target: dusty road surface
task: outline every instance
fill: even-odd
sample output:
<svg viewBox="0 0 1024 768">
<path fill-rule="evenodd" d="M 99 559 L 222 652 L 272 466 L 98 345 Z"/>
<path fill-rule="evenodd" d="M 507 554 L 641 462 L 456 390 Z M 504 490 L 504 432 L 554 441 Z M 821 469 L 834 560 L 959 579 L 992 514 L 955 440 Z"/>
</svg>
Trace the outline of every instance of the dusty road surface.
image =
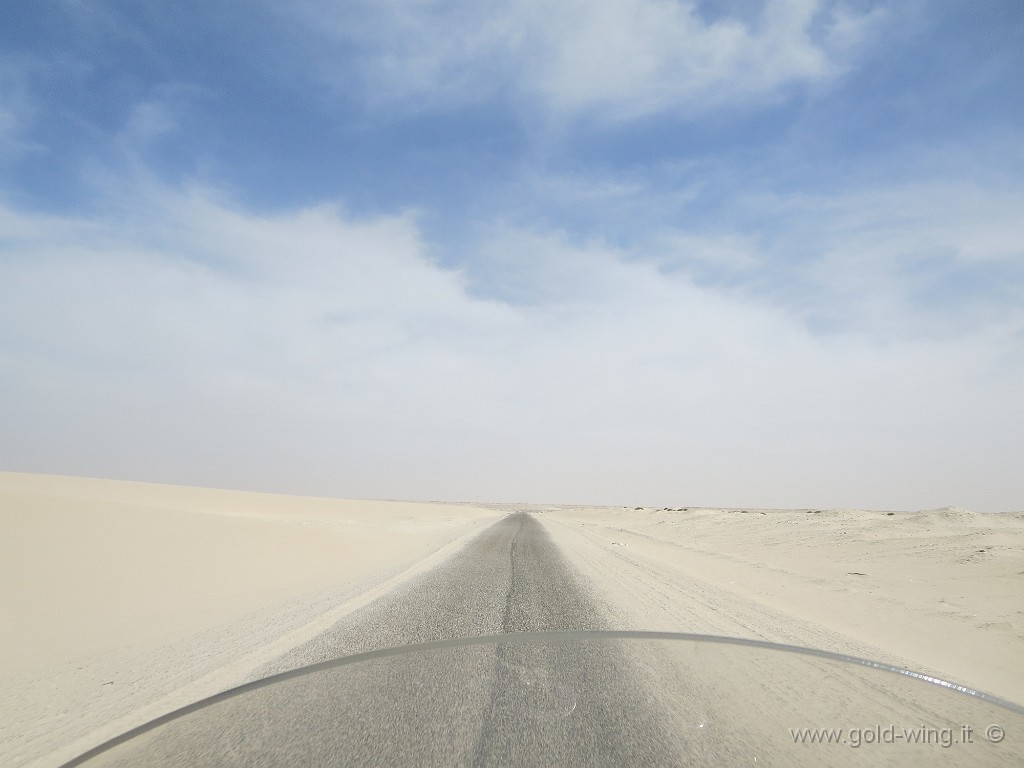
<svg viewBox="0 0 1024 768">
<path fill-rule="evenodd" d="M 680 758 L 654 701 L 623 672 L 633 663 L 613 646 L 560 644 L 532 645 L 511 644 L 420 654 L 409 659 L 391 658 L 357 670 L 345 669 L 288 682 L 280 689 L 253 694 L 253 701 L 225 707 L 204 719 L 193 718 L 147 742 L 144 755 L 126 753 L 122 764 L 179 764 L 182 755 L 199 754 L 208 765 L 262 764 L 273 755 L 284 765 L 319 765 L 329 756 L 339 764 L 450 765 L 580 765 L 677 764 Z M 256 673 L 256 677 L 374 648 L 405 645 L 439 639 L 549 630 L 599 630 L 607 627 L 601 611 L 538 521 L 522 512 L 498 521 L 442 566 L 392 592 Z M 232 723 L 254 708 L 291 715 L 262 722 L 257 737 L 248 738 Z M 581 706 L 575 698 L 582 687 L 606 706 Z M 424 740 L 423 734 L 434 731 L 438 737 Z M 327 734 L 311 741 L 311 733 Z"/>
<path fill-rule="evenodd" d="M 982 742 L 981 729 L 1001 713 L 961 697 L 950 704 L 949 694 L 896 676 L 789 654 L 693 644 L 582 641 L 461 647 L 387 658 L 298 678 L 199 711 L 139 740 L 104 755 L 87 765 L 609 765 L 1016 765 L 1020 757 L 1020 733 L 997 745 Z M 693 611 L 682 631 L 702 631 L 715 622 L 768 621 L 725 593 L 691 583 L 689 601 L 659 593 L 658 579 L 624 569 L 614 557 L 564 526 L 524 512 L 513 512 L 486 528 L 455 555 L 416 578 L 404 582 L 292 650 L 248 674 L 249 680 L 359 652 L 453 638 L 523 632 L 620 629 L 632 610 L 656 617 L 659 599 L 681 624 L 686 605 Z M 909 729 L 935 722 L 934 744 L 866 744 L 864 734 L 873 726 Z M 853 728 L 835 744 L 794 744 L 793 728 Z M 624 606 L 613 588 L 616 579 L 637 592 L 631 606 Z M 952 744 L 953 737 L 964 739 L 964 724 L 978 729 L 978 743 Z"/>
</svg>

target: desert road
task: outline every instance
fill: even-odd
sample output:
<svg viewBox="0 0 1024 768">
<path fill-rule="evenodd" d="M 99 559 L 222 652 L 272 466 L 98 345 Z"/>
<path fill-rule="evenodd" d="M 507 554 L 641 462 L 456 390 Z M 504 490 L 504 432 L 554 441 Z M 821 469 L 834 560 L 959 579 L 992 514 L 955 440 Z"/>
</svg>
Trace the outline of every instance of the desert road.
<svg viewBox="0 0 1024 768">
<path fill-rule="evenodd" d="M 795 745 L 789 728 L 826 722 L 993 722 L 1004 714 L 890 674 L 871 676 L 855 665 L 838 665 L 794 654 L 739 653 L 728 647 L 571 641 L 450 647 L 386 657 L 291 678 L 199 710 L 99 756 L 86 766 L 327 766 L 332 765 L 523 766 L 922 765 L 1016 765 L 1017 747 L 975 744 L 948 751 L 903 742 L 882 753 L 839 745 Z M 544 525 L 529 513 L 515 511 L 487 527 L 437 567 L 408 580 L 251 674 L 250 681 L 363 652 L 449 639 L 529 632 L 613 629 L 613 613 Z M 703 597 L 706 616 L 722 613 L 729 603 Z M 645 588 L 657 597 L 657 581 L 648 581 Z"/>
<path fill-rule="evenodd" d="M 98 764 L 228 765 L 671 765 L 681 763 L 669 731 L 650 695 L 629 678 L 631 661 L 613 645 L 508 645 L 438 651 L 409 658 L 395 657 L 296 679 L 205 710 L 145 738 L 145 756 L 115 753 Z M 491 525 L 455 556 L 428 573 L 405 584 L 255 674 L 254 678 L 366 650 L 451 638 L 534 631 L 606 629 L 600 609 L 541 525 L 527 513 L 514 513 Z"/>
<path fill-rule="evenodd" d="M 1 581 L 20 586 L 4 594 L 0 696 L 0 764 L 38 768 L 78 765 L 645 765 L 1018 766 L 1024 763 L 1020 636 L 1021 514 L 981 515 L 953 508 L 916 512 L 617 507 L 352 501 L 0 472 Z M 1005 738 L 944 745 L 943 739 L 854 747 L 851 734 L 896 727 L 936 734 L 986 733 L 995 724 Z M 848 729 L 845 742 L 797 742 L 794 731 Z M 908 669 L 967 686 L 927 685 L 904 674 Z M 1010 699 L 1001 703 L 953 691 L 982 690 Z M 504 635 L 505 640 L 467 646 L 466 639 Z M 433 642 L 432 650 L 401 653 L 403 646 Z M 698 634 L 656 640 L 643 632 Z M 165 725 L 131 738 L 159 717 Z M 128 737 L 111 751 L 100 745 Z M 277 673 L 288 679 L 259 686 Z"/>
</svg>

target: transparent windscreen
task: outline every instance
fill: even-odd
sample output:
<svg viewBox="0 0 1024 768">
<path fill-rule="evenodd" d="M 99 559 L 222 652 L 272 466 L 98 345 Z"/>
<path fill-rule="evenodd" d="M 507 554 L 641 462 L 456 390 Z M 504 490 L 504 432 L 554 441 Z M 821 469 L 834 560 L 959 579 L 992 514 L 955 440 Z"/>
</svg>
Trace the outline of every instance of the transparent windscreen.
<svg viewBox="0 0 1024 768">
<path fill-rule="evenodd" d="M 684 639 L 578 637 L 562 635 L 512 641 L 467 642 L 449 647 L 416 648 L 297 674 L 227 696 L 163 723 L 74 764 L 100 766 L 547 765 L 816 766 L 1024 766 L 1024 713 L 977 696 L 866 664 L 769 648 Z"/>
</svg>

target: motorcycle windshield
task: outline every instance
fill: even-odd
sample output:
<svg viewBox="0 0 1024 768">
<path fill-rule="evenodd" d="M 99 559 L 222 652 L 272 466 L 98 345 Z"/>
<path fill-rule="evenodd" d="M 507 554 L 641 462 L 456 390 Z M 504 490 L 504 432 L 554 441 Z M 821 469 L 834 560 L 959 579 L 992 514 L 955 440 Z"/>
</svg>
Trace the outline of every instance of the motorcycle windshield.
<svg viewBox="0 0 1024 768">
<path fill-rule="evenodd" d="M 65 765 L 100 766 L 550 765 L 819 766 L 1024 766 L 1024 708 L 982 693 L 868 660 L 760 642 L 673 633 L 542 633 L 444 641 L 336 659 L 253 682 L 169 714 L 102 745 Z"/>
</svg>

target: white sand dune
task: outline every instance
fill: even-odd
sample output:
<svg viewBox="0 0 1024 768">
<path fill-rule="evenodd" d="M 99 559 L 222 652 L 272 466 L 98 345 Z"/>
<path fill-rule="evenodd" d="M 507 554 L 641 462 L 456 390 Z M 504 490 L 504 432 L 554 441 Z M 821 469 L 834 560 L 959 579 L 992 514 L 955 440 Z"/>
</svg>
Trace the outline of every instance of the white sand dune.
<svg viewBox="0 0 1024 768">
<path fill-rule="evenodd" d="M 302 629 L 350 610 L 402 576 L 497 517 L 499 513 L 467 505 L 335 500 L 0 472 L 0 617 L 0 764 L 17 765 L 88 735 L 98 728 L 112 737 L 132 713 L 144 713 L 177 691 L 177 705 L 240 682 L 247 671 L 274 653 L 274 641 L 303 638 Z"/>
<path fill-rule="evenodd" d="M 507 509 L 534 509 L 566 557 L 591 581 L 623 629 L 683 631 L 759 638 L 867 656 L 920 669 L 1024 704 L 1024 514 L 976 515 L 956 508 L 904 514 L 850 510 L 798 511 L 468 505 L 332 500 L 0 472 L 0 617 L 0 765 L 52 765 L 160 713 L 241 682 L 251 671 L 396 585 L 440 562 Z"/>
</svg>

